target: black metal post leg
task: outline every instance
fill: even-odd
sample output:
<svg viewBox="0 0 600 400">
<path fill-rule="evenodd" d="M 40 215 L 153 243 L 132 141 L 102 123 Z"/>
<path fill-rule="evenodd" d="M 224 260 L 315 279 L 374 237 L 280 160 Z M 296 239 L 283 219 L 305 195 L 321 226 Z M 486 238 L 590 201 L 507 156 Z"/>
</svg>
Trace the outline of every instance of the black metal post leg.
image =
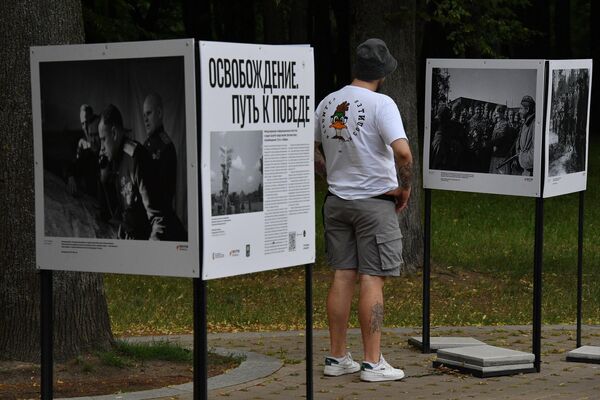
<svg viewBox="0 0 600 400">
<path fill-rule="evenodd" d="M 584 215 L 584 197 L 585 191 L 581 191 L 579 194 L 579 210 L 578 233 L 578 253 L 577 276 L 577 332 L 576 336 L 577 344 L 577 348 L 582 347 L 582 342 L 581 338 L 582 334 L 582 293 L 583 271 L 583 237 Z"/>
<path fill-rule="evenodd" d="M 41 400 L 51 400 L 53 397 L 53 314 L 54 310 L 53 303 L 53 275 L 51 270 L 40 270 L 40 319 L 41 327 L 40 331 L 41 335 Z"/>
<path fill-rule="evenodd" d="M 425 189 L 425 210 L 424 243 L 423 276 L 423 290 L 422 329 L 422 353 L 430 353 L 430 281 L 431 277 L 430 256 L 431 232 L 431 189 Z"/>
<path fill-rule="evenodd" d="M 313 323 L 313 304 L 312 299 L 313 295 L 312 290 L 312 271 L 315 264 L 307 264 L 305 267 L 305 291 L 306 313 L 306 389 L 306 398 L 309 400 L 313 400 Z"/>
<path fill-rule="evenodd" d="M 533 294 L 533 352 L 535 356 L 534 367 L 538 373 L 541 369 L 541 338 L 542 316 L 542 274 L 543 252 L 543 198 L 536 198 L 535 231 L 534 259 Z"/>
<path fill-rule="evenodd" d="M 208 360 L 207 354 L 208 350 L 207 337 L 207 283 L 201 278 L 193 278 L 194 306 L 194 355 L 193 378 L 194 382 L 193 391 L 193 396 L 194 400 L 208 400 L 208 368 L 207 364 Z"/>
</svg>

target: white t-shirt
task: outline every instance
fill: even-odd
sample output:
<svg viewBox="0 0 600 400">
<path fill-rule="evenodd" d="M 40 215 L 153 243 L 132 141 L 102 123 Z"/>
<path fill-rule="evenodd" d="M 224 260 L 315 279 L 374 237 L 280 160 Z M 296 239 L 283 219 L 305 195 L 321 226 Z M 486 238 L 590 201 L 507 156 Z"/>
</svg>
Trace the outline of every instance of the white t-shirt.
<svg viewBox="0 0 600 400">
<path fill-rule="evenodd" d="M 393 151 L 389 144 L 398 139 L 407 139 L 399 111 L 391 97 L 361 87 L 348 85 L 324 98 L 316 109 L 315 130 L 315 142 L 322 142 L 326 163 L 329 191 L 341 198 L 351 200 L 373 197 L 385 193 L 398 187 Z"/>
</svg>

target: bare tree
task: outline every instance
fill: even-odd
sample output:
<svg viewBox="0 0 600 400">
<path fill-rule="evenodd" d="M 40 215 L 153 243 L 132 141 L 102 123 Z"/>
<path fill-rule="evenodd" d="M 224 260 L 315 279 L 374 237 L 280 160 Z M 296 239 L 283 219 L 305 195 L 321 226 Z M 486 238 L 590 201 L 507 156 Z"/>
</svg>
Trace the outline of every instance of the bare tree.
<svg viewBox="0 0 600 400">
<path fill-rule="evenodd" d="M 39 282 L 35 261 L 33 146 L 29 57 L 29 46 L 53 44 L 82 43 L 84 38 L 81 4 L 79 0 L 22 0 L 0 2 L 0 53 L 2 61 L 0 86 L 0 203 L 2 208 L 0 214 L 0 359 L 36 360 L 39 355 Z M 112 338 L 101 274 L 54 273 L 55 331 L 55 357 L 62 358 L 73 356 L 90 347 L 107 347 Z"/>
<path fill-rule="evenodd" d="M 417 126 L 417 81 L 415 36 L 416 0 L 373 0 L 368 2 L 364 1 L 352 2 L 353 31 L 351 37 L 352 48 L 371 37 L 377 37 L 385 41 L 390 51 L 398 61 L 398 67 L 396 72 L 385 81 L 384 92 L 394 99 L 398 105 L 403 119 L 404 126 L 408 136 L 413 156 L 413 176 L 412 193 L 408 208 L 399 217 L 399 222 L 403 235 L 403 256 L 406 264 L 410 269 L 414 269 L 422 265 L 423 257 L 423 235 L 421 219 L 421 210 L 422 184 L 419 141 L 420 132 Z"/>
</svg>

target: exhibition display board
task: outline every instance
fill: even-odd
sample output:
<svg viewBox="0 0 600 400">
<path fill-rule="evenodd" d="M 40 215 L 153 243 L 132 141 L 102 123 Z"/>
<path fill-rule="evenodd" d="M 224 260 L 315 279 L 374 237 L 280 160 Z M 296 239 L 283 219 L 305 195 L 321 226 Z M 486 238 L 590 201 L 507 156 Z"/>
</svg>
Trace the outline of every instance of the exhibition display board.
<svg viewBox="0 0 600 400">
<path fill-rule="evenodd" d="M 425 134 L 423 164 L 425 199 L 422 348 L 425 353 L 431 351 L 430 328 L 430 307 L 431 191 L 435 189 L 535 197 L 535 231 L 533 277 L 532 350 L 534 356 L 533 369 L 539 373 L 541 367 L 542 286 L 544 214 L 543 210 L 544 198 L 571 193 L 579 192 L 578 275 L 578 304 L 577 343 L 581 342 L 582 261 L 583 247 L 583 200 L 587 176 L 589 114 L 591 94 L 592 60 L 464 60 L 428 59 L 426 72 Z M 515 373 L 507 369 L 502 374 Z"/>
<path fill-rule="evenodd" d="M 194 40 L 189 39 L 147 42 L 31 47 L 31 71 L 35 172 L 36 248 L 37 265 L 39 269 L 194 277 L 199 277 L 198 179 L 197 162 L 195 67 Z"/>
<path fill-rule="evenodd" d="M 565 60 L 555 61 L 549 61 L 545 135 L 545 172 L 544 197 L 551 197 L 586 190 L 588 163 L 589 121 L 589 113 L 591 101 L 592 65 L 592 60 Z"/>
<path fill-rule="evenodd" d="M 500 60 L 428 59 L 426 64 L 425 131 L 423 154 L 423 179 L 425 188 L 535 197 L 542 195 L 540 191 L 544 98 L 544 60 Z M 530 112 L 525 117 L 520 111 L 524 97 L 530 100 Z M 521 156 L 514 157 L 516 145 Z M 525 130 L 522 140 L 518 141 L 521 130 Z M 502 123 L 496 124 L 499 119 Z"/>
<path fill-rule="evenodd" d="M 205 42 L 188 39 L 126 43 L 31 47 L 31 68 L 35 174 L 36 258 L 40 271 L 41 399 L 53 399 L 53 270 L 187 277 L 194 278 L 194 398 L 207 399 L 207 279 L 223 277 L 303 264 L 306 272 L 306 398 L 313 399 L 312 324 L 312 270 L 315 257 L 315 230 L 313 144 L 314 118 L 314 79 L 313 50 L 308 46 L 276 46 Z M 198 121 L 196 99 L 201 93 L 203 101 Z M 199 185 L 198 166 L 202 167 L 202 185 Z M 197 70 L 195 60 L 200 55 L 201 66 Z"/>
<path fill-rule="evenodd" d="M 203 279 L 211 279 L 311 263 L 315 260 L 315 224 L 313 146 L 314 118 L 314 80 L 313 49 L 307 46 L 279 46 L 210 42 L 201 42 L 199 44 L 200 61 L 201 113 L 201 157 L 203 229 Z"/>
</svg>

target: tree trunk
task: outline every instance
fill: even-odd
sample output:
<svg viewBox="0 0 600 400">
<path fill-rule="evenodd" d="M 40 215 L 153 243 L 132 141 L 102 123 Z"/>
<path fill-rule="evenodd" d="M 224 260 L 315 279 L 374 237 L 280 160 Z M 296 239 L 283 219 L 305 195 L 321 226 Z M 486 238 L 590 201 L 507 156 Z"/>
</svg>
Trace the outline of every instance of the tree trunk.
<svg viewBox="0 0 600 400">
<path fill-rule="evenodd" d="M 289 42 L 293 44 L 306 44 L 308 39 L 307 29 L 308 29 L 307 11 L 308 7 L 308 0 L 292 0 L 290 5 L 289 26 Z"/>
<path fill-rule="evenodd" d="M 285 26 L 287 22 L 285 17 L 283 4 L 277 0 L 262 0 L 263 22 L 264 43 L 269 44 L 282 44 L 287 42 Z"/>
<path fill-rule="evenodd" d="M 333 43 L 330 14 L 331 6 L 331 0 L 309 0 L 310 14 L 312 17 L 311 42 L 314 48 L 315 68 L 315 103 L 317 104 L 329 93 L 338 88 L 335 84 L 333 64 L 331 60 L 334 55 Z M 340 86 L 344 84 L 340 82 Z"/>
<path fill-rule="evenodd" d="M 570 13 L 570 0 L 557 0 L 555 5 L 554 16 L 554 31 L 555 35 L 554 48 L 554 53 L 557 58 L 567 58 L 571 57 L 571 39 L 570 32 L 571 34 Z"/>
<path fill-rule="evenodd" d="M 421 203 L 422 185 L 420 167 L 419 132 L 417 128 L 416 63 L 415 32 L 416 10 L 416 0 L 374 0 L 367 2 L 352 2 L 354 20 L 351 41 L 353 50 L 359 44 L 370 37 L 377 37 L 385 41 L 391 53 L 398 60 L 398 69 L 386 79 L 384 91 L 395 100 L 400 110 L 406 132 L 408 136 L 413 156 L 413 176 L 412 193 L 409 203 L 409 207 L 399 217 L 399 222 L 403 235 L 403 256 L 408 269 L 413 270 L 422 265 L 423 257 L 423 235 L 421 219 Z"/>
<path fill-rule="evenodd" d="M 2 209 L 0 216 L 0 358 L 35 361 L 39 356 L 39 278 L 36 272 L 35 261 L 33 146 L 29 57 L 29 46 L 52 44 L 82 43 L 84 38 L 81 2 L 77 0 L 18 0 L 0 2 L 0 51 L 2 62 L 0 85 L 0 127 L 0 202 Z M 112 339 L 101 274 L 68 273 L 54 273 L 55 331 L 55 358 L 60 359 L 75 355 L 88 348 L 109 346 Z"/>
</svg>

